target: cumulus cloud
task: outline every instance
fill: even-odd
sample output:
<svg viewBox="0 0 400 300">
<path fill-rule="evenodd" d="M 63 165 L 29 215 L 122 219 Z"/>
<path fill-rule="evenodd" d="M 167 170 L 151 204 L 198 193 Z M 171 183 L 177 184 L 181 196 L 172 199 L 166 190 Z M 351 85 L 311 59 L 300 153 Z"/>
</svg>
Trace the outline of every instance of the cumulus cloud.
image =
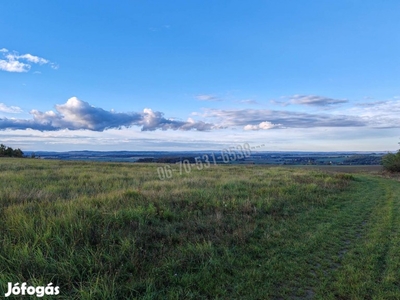
<svg viewBox="0 0 400 300">
<path fill-rule="evenodd" d="M 163 113 L 154 111 L 150 109 L 146 108 L 143 113 L 143 120 L 137 123 L 142 126 L 142 131 L 153 131 L 157 129 L 166 130 L 170 129 L 175 130 L 185 130 L 185 131 L 194 129 L 200 131 L 205 131 L 213 129 L 214 125 L 210 123 L 206 123 L 202 121 L 197 121 L 197 122 L 190 118 L 186 122 L 172 119 L 167 119 L 163 117 Z"/>
<path fill-rule="evenodd" d="M 53 63 L 48 60 L 28 53 L 28 54 L 19 55 L 18 52 L 11 52 L 5 48 L 0 49 L 0 53 L 2 53 L 2 59 L 0 59 L 0 70 L 11 72 L 28 72 L 31 68 L 32 64 L 40 64 L 38 65 L 49 64 L 53 68 L 58 65 Z"/>
<path fill-rule="evenodd" d="M 16 106 L 8 106 L 3 103 L 0 103 L 0 112 L 11 113 L 19 113 L 23 112 L 21 108 Z"/>
<path fill-rule="evenodd" d="M 28 64 L 23 63 L 18 61 L 12 60 L 1 60 L 0 58 L 0 70 L 6 71 L 9 72 L 27 72 L 30 70 L 31 66 Z"/>
<path fill-rule="evenodd" d="M 262 122 L 257 125 L 253 125 L 249 124 L 243 127 L 245 128 L 242 129 L 247 130 L 266 130 L 271 129 L 277 126 L 279 125 L 277 125 L 267 121 L 263 122 Z"/>
<path fill-rule="evenodd" d="M 92 106 L 87 102 L 82 101 L 75 97 L 71 97 L 65 104 L 55 105 L 55 111 L 42 112 L 37 110 L 31 110 L 30 113 L 34 119 L 10 119 L 6 118 L 0 119 L 0 129 L 25 129 L 29 128 L 42 131 L 50 131 L 66 129 L 73 130 L 80 130 L 103 131 L 107 129 L 115 128 L 119 129 L 123 127 L 141 126 L 143 131 L 153 131 L 158 129 L 165 130 L 171 129 L 174 130 L 192 130 L 205 131 L 213 128 L 213 124 L 197 121 L 191 119 L 186 122 L 182 121 L 164 118 L 163 113 L 146 108 L 142 113 L 133 112 L 129 113 L 119 113 L 112 111 L 107 111 L 103 109 Z"/>
</svg>

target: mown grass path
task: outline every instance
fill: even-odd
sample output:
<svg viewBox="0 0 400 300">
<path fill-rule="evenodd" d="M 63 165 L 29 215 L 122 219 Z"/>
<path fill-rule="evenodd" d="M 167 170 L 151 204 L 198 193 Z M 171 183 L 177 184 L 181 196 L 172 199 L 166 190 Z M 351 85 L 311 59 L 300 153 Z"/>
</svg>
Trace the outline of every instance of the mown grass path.
<svg viewBox="0 0 400 300">
<path fill-rule="evenodd" d="M 345 254 L 337 271 L 333 273 L 331 281 L 327 283 L 327 291 L 320 290 L 318 294 L 323 298 L 360 299 L 400 299 L 400 186 L 399 182 L 384 179 L 359 176 L 360 181 L 353 193 L 355 199 L 359 199 L 359 205 L 349 205 L 349 208 L 354 207 L 354 211 L 348 211 L 352 221 L 345 233 L 348 244 Z"/>
<path fill-rule="evenodd" d="M 350 190 L 325 207 L 310 210 L 299 215 L 291 221 L 282 221 L 281 230 L 271 231 L 268 235 L 282 235 L 278 244 L 271 244 L 268 238 L 261 238 L 258 245 L 267 251 L 258 251 L 257 260 L 249 259 L 249 264 L 243 267 L 244 277 L 250 273 L 259 285 L 254 283 L 252 295 L 247 297 L 245 292 L 238 298 L 257 299 L 400 299 L 400 184 L 396 181 L 375 177 L 358 175 Z M 266 261 L 265 265 L 251 265 L 251 261 Z"/>
<path fill-rule="evenodd" d="M 158 180 L 156 165 L 142 165 L 24 160 L 9 160 L 0 161 L 0 297 L 5 294 L 8 282 L 26 282 L 33 285 L 46 285 L 50 282 L 61 287 L 58 299 L 400 299 L 400 183 L 394 180 L 368 175 L 329 174 L 323 171 L 257 166 L 219 166 L 163 181 Z"/>
</svg>

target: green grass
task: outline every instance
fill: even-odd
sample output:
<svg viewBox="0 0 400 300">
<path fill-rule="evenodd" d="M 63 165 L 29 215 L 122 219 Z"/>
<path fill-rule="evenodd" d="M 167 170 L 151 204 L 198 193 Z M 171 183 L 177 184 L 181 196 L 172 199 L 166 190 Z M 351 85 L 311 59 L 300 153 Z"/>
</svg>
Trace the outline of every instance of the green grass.
<svg viewBox="0 0 400 300">
<path fill-rule="evenodd" d="M 50 282 L 61 287 L 58 299 L 400 299 L 400 184 L 394 180 L 363 174 L 326 173 L 320 170 L 258 166 L 218 166 L 180 176 L 175 173 L 171 180 L 159 181 L 156 168 L 160 165 L 47 161 L 24 159 L 0 159 L 0 296 L 6 294 L 7 282 L 27 282 L 33 285 L 45 285 Z"/>
</svg>

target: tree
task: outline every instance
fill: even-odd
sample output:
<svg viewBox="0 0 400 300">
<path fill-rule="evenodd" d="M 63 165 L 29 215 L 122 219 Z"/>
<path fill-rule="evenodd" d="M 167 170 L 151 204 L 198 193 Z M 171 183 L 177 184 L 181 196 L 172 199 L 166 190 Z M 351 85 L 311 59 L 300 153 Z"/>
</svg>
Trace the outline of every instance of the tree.
<svg viewBox="0 0 400 300">
<path fill-rule="evenodd" d="M 17 157 L 23 157 L 23 154 L 22 150 L 18 148 L 19 149 L 14 149 L 12 155 L 12 156 Z"/>
<path fill-rule="evenodd" d="M 0 158 L 1 156 L 14 157 L 23 157 L 23 153 L 21 149 L 14 149 L 10 147 L 6 147 L 5 145 L 1 144 L 0 145 Z"/>
<path fill-rule="evenodd" d="M 6 146 L 3 144 L 1 144 L 0 147 L 0 156 L 4 156 L 5 150 L 6 150 Z"/>
<path fill-rule="evenodd" d="M 385 170 L 392 172 L 400 172 L 400 150 L 398 150 L 398 152 L 394 154 L 395 153 L 389 153 L 382 158 L 382 164 Z"/>
<path fill-rule="evenodd" d="M 7 147 L 4 153 L 5 156 L 12 157 L 13 151 L 14 150 L 10 147 Z"/>
</svg>

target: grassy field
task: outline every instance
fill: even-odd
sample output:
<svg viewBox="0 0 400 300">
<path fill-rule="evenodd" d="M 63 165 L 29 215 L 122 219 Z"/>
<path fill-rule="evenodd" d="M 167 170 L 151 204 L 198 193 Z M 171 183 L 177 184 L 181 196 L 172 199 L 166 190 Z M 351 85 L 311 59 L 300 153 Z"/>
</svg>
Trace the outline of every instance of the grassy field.
<svg viewBox="0 0 400 300">
<path fill-rule="evenodd" d="M 353 174 L 329 173 L 316 169 L 221 165 L 160 181 L 155 165 L 50 161 L 23 159 L 0 159 L 0 297 L 7 293 L 7 282 L 26 282 L 32 285 L 46 285 L 50 282 L 60 287 L 59 299 L 400 299 L 400 184 L 396 180 L 360 173 Z"/>
<path fill-rule="evenodd" d="M 328 172 L 352 173 L 366 173 L 375 175 L 379 175 L 382 174 L 383 168 L 381 165 L 299 165 L 295 166 L 291 166 L 291 168 L 300 168 L 312 170 L 320 170 Z"/>
</svg>

